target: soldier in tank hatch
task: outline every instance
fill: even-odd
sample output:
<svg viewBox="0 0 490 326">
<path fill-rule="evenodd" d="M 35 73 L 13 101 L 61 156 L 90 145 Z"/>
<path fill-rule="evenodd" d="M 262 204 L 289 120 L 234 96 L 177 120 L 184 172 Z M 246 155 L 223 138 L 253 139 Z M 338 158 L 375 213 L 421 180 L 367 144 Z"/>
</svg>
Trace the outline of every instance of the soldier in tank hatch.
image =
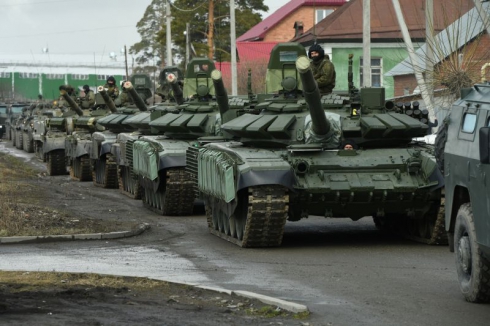
<svg viewBox="0 0 490 326">
<path fill-rule="evenodd" d="M 318 44 L 314 44 L 309 48 L 308 53 L 308 57 L 311 59 L 310 63 L 313 74 L 316 81 L 321 94 L 322 95 L 330 94 L 335 87 L 335 83 L 336 75 L 335 68 L 328 55 L 325 55 L 324 49 Z"/>
<path fill-rule="evenodd" d="M 108 78 L 104 87 L 107 91 L 108 95 L 114 100 L 119 96 L 119 90 L 116 84 L 116 81 L 114 77 L 112 76 L 108 77 Z"/>
<path fill-rule="evenodd" d="M 84 98 L 82 98 L 82 108 L 85 109 L 92 108 L 95 104 L 95 95 L 93 91 L 91 90 L 89 85 L 84 85 L 83 88 L 83 90 L 85 94 Z"/>
</svg>

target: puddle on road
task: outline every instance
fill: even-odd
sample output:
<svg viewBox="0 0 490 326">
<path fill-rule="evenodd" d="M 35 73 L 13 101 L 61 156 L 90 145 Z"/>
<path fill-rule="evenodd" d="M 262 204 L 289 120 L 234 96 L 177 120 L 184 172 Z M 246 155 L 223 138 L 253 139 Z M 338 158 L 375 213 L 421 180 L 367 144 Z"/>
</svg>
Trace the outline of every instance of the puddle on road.
<svg viewBox="0 0 490 326">
<path fill-rule="evenodd" d="M 83 273 L 92 273 L 141 277 L 146 277 L 166 281 L 210 285 L 210 280 L 197 269 L 192 262 L 174 253 L 166 252 L 143 246 L 137 247 L 114 247 L 110 248 L 96 247 L 79 249 L 57 250 L 36 249 L 27 247 L 20 251 L 18 246 L 14 252 L 4 252 L 0 261 L 0 270 L 21 271 L 48 271 Z"/>
</svg>

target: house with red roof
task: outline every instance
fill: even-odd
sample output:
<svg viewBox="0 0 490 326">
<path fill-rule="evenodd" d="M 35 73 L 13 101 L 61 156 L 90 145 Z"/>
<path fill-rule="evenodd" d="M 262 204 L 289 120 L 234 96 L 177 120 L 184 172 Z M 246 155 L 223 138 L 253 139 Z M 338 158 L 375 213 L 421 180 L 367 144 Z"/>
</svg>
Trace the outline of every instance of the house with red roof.
<svg viewBox="0 0 490 326">
<path fill-rule="evenodd" d="M 363 43 L 363 0 L 351 0 L 336 10 L 311 28 L 291 39 L 308 47 L 316 43 L 322 45 L 326 53 L 329 53 L 336 69 L 337 78 L 336 83 L 336 89 L 348 89 L 348 54 L 354 54 L 353 65 L 354 86 L 362 87 Z M 371 22 L 371 64 L 372 86 L 385 87 L 387 99 L 394 96 L 394 86 L 393 77 L 384 75 L 408 56 L 393 5 L 391 0 L 376 0 L 371 2 L 370 18 Z M 420 48 L 425 41 L 426 24 L 425 19 L 425 0 L 399 0 L 400 5 L 413 43 L 416 49 Z M 434 20 L 433 29 L 435 34 L 440 32 L 474 7 L 473 0 L 434 0 Z"/>
<path fill-rule="evenodd" d="M 280 42 L 289 42 L 295 35 L 303 33 L 303 31 L 311 29 L 320 21 L 348 2 L 348 0 L 291 0 L 245 33 L 237 38 L 237 46 L 238 56 L 240 61 L 251 61 L 264 59 L 268 60 L 270 52 L 275 45 Z"/>
</svg>

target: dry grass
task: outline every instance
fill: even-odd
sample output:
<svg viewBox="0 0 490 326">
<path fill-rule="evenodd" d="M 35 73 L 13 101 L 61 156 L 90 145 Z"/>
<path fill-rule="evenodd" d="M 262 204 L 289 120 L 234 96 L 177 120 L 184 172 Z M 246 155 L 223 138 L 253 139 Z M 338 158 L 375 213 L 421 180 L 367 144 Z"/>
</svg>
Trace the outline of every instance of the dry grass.
<svg viewBox="0 0 490 326">
<path fill-rule="evenodd" d="M 62 288 L 66 288 L 75 286 L 88 287 L 124 288 L 129 288 L 135 290 L 151 289 L 158 290 L 168 288 L 168 283 L 163 281 L 153 280 L 147 278 L 125 277 L 94 274 L 86 273 L 88 274 L 53 272 L 29 272 L 7 271 L 0 271 L 0 278 L 4 284 L 9 284 L 13 292 L 35 291 L 45 287 L 56 286 Z"/>
<path fill-rule="evenodd" d="M 127 230 L 132 228 L 133 224 L 111 221 L 103 221 L 86 218 L 79 218 L 67 212 L 51 208 L 47 205 L 49 193 L 36 184 L 37 172 L 19 159 L 0 153 L 0 199 L 0 237 L 11 236 L 33 236 L 78 234 L 108 232 L 119 230 Z"/>
</svg>

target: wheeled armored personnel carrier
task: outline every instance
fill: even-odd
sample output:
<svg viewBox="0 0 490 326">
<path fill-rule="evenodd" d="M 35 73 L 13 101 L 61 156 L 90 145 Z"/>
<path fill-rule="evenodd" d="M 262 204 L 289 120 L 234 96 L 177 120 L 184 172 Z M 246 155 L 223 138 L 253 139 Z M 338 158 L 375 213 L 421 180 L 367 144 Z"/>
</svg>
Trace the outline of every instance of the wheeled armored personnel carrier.
<svg viewBox="0 0 490 326">
<path fill-rule="evenodd" d="M 490 112 L 490 83 L 482 83 L 461 91 L 461 97 L 452 106 L 449 114 L 439 128 L 436 140 L 436 155 L 443 171 L 445 179 L 445 226 L 449 236 L 450 251 L 455 252 L 456 268 L 460 287 L 465 299 L 470 302 L 490 302 L 490 187 Z"/>
<path fill-rule="evenodd" d="M 244 114 L 221 125 L 222 135 L 228 135 L 228 141 L 189 147 L 187 159 L 188 170 L 193 175 L 201 197 L 205 201 L 209 231 L 242 247 L 280 246 L 286 221 L 298 221 L 311 215 L 324 216 L 328 218 L 348 217 L 354 220 L 373 215 L 381 226 L 414 233 L 420 238 L 427 239 L 434 237 L 440 203 L 442 178 L 432 153 L 423 147 L 412 145 L 411 139 L 427 134 L 427 125 L 405 114 L 396 113 L 393 103 L 385 100 L 383 88 L 365 88 L 358 90 L 350 86 L 346 96 L 332 94 L 321 97 L 302 45 L 295 43 L 280 43 L 272 50 L 266 77 L 267 92 L 276 91 L 276 96 L 258 95 L 256 108 L 262 110 L 259 115 Z M 352 150 L 345 150 L 341 146 L 347 140 L 356 147 Z M 352 68 L 349 64 L 349 85 L 352 85 Z"/>
<path fill-rule="evenodd" d="M 7 139 L 13 141 L 13 146 L 17 145 L 15 143 L 15 124 L 19 116 L 22 114 L 23 108 L 29 106 L 29 104 L 25 103 L 12 103 L 7 106 L 7 118 L 5 124 Z"/>
<path fill-rule="evenodd" d="M 13 126 L 14 128 L 13 145 L 18 149 L 24 149 L 25 142 L 24 137 L 24 129 L 26 125 L 31 118 L 32 113 L 36 106 L 37 105 L 33 103 L 28 106 L 23 107 L 21 113 L 14 122 Z"/>
</svg>

